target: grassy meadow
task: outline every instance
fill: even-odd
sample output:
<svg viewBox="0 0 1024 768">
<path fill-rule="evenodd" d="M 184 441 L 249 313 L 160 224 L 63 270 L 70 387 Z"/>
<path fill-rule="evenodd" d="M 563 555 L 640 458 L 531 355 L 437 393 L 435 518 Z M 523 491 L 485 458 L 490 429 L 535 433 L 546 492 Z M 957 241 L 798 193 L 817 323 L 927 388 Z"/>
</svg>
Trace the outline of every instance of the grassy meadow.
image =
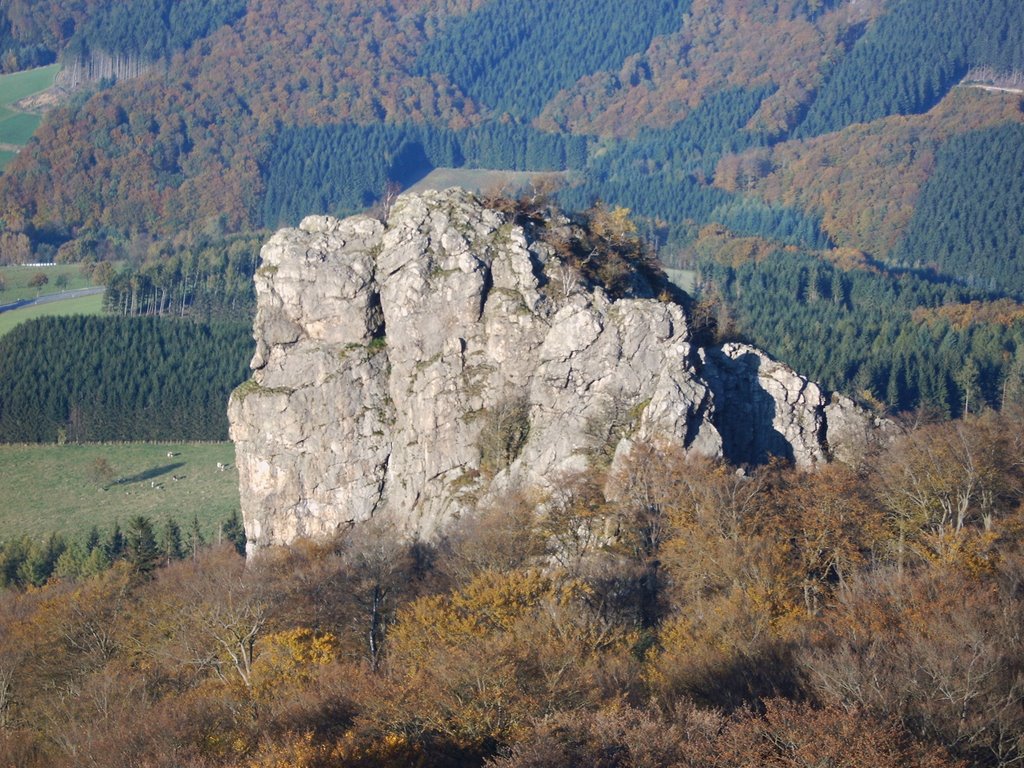
<svg viewBox="0 0 1024 768">
<path fill-rule="evenodd" d="M 40 115 L 20 111 L 13 108 L 14 104 L 22 99 L 45 90 L 52 86 L 60 67 L 59 63 L 0 76 L 0 144 L 7 145 L 0 153 L 0 172 L 16 156 L 11 148 L 25 145 L 38 127 L 41 121 Z"/>
<path fill-rule="evenodd" d="M 26 97 L 44 90 L 52 86 L 60 68 L 59 63 L 8 74 L 0 75 L 0 105 L 7 105 L 12 104 Z"/>
<path fill-rule="evenodd" d="M 34 298 L 64 291 L 92 287 L 91 281 L 82 275 L 80 265 L 60 264 L 46 267 L 16 266 L 0 267 L 0 274 L 4 287 L 0 294 L 0 306 L 24 299 Z M 98 294 L 0 312 L 0 337 L 22 322 L 39 317 L 49 316 L 82 314 L 97 315 L 102 313 L 103 294 Z M 29 286 L 31 279 L 40 272 L 47 276 L 49 282 L 40 287 Z"/>
<path fill-rule="evenodd" d="M 428 190 L 442 190 L 452 187 L 459 187 L 479 193 L 494 190 L 514 189 L 519 190 L 528 188 L 531 182 L 539 177 L 566 177 L 564 172 L 511 171 L 482 169 L 453 168 L 436 168 L 421 180 L 409 187 L 409 191 L 420 192 Z"/>
<path fill-rule="evenodd" d="M 6 287 L 0 292 L 0 305 L 6 304 L 20 300 L 63 291 L 91 287 L 92 283 L 88 278 L 82 275 L 80 264 L 57 264 L 52 266 L 41 267 L 23 266 L 8 266 L 0 267 L 0 275 Z M 29 286 L 30 281 L 37 273 L 42 273 L 48 278 L 48 282 L 40 287 Z"/>
<path fill-rule="evenodd" d="M 87 296 L 24 307 L 0 313 L 0 336 L 7 333 L 20 323 L 33 319 L 41 317 L 65 315 L 100 315 L 103 311 L 103 294 L 96 294 Z"/>
<path fill-rule="evenodd" d="M 665 271 L 670 281 L 680 288 L 692 294 L 695 289 L 697 272 L 693 270 L 666 268 Z"/>
<path fill-rule="evenodd" d="M 23 146 L 27 143 L 41 122 L 41 116 L 27 113 L 15 113 L 0 120 L 0 143 Z"/>
<path fill-rule="evenodd" d="M 108 531 L 117 520 L 123 525 L 134 515 L 146 515 L 157 524 L 173 517 L 184 527 L 197 514 L 205 536 L 211 537 L 222 521 L 239 508 L 238 476 L 234 464 L 233 444 L 225 443 L 175 444 L 0 445 L 0 541 L 24 535 L 37 539 L 56 531 L 71 539 L 83 538 L 93 524 Z M 229 466 L 225 471 L 217 470 L 218 461 Z"/>
</svg>

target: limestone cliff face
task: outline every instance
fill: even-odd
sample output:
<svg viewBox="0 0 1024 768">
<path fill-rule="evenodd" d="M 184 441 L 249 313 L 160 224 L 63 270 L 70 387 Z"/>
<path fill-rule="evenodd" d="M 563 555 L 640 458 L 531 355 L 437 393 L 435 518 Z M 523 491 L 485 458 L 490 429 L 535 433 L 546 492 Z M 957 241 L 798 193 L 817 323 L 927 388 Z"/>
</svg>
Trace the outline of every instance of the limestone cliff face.
<svg viewBox="0 0 1024 768">
<path fill-rule="evenodd" d="M 549 485 L 563 472 L 583 469 L 597 456 L 620 456 L 635 439 L 671 442 L 694 452 L 754 463 L 779 454 L 802 466 L 854 454 L 878 427 L 848 400 L 826 396 L 816 385 L 749 346 L 695 349 L 681 306 L 647 297 L 654 290 L 638 276 L 626 298 L 612 300 L 602 288 L 585 284 L 559 260 L 551 246 L 459 190 L 399 197 L 385 226 L 372 218 L 307 217 L 298 228 L 278 231 L 264 247 L 256 282 L 258 301 L 252 379 L 233 393 L 228 410 L 241 481 L 242 510 L 251 551 L 305 536 L 323 536 L 377 515 L 388 519 L 406 533 L 430 539 L 473 502 L 505 488 Z"/>
</svg>

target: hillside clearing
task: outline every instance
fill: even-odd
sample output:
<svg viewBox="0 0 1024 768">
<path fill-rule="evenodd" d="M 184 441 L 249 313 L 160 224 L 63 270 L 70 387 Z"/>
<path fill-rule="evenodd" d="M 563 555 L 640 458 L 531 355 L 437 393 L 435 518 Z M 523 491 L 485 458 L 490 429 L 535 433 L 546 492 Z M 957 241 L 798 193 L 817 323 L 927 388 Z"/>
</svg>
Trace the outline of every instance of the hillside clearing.
<svg viewBox="0 0 1024 768">
<path fill-rule="evenodd" d="M 90 287 L 94 284 L 83 275 L 81 265 L 75 264 L 55 264 L 41 267 L 18 265 L 0 267 L 0 278 L 6 287 L 0 292 L 0 306 L 24 299 L 34 298 L 64 291 Z M 46 277 L 48 282 L 40 287 L 29 285 L 34 276 L 41 273 Z"/>
<path fill-rule="evenodd" d="M 0 105 L 10 105 L 23 99 L 53 86 L 56 77 L 61 67 L 60 63 L 7 74 L 0 75 Z"/>
<path fill-rule="evenodd" d="M 457 168 L 440 167 L 433 170 L 407 190 L 418 193 L 429 190 L 442 190 L 457 186 L 477 193 L 495 190 L 518 192 L 528 188 L 532 182 L 540 177 L 552 177 L 564 181 L 566 172 L 509 171 L 504 170 Z"/>
<path fill-rule="evenodd" d="M 183 526 L 197 514 L 204 534 L 211 536 L 222 520 L 239 510 L 238 482 L 232 443 L 166 444 L 0 445 L 0 541 L 26 535 L 35 540 L 57 531 L 71 539 L 82 538 L 93 525 L 109 530 L 116 520 L 123 524 L 134 515 L 146 515 L 157 525 L 172 517 Z M 218 470 L 218 462 L 228 465 L 226 471 Z M 111 469 L 109 476 L 100 470 L 105 465 Z"/>
<path fill-rule="evenodd" d="M 15 148 L 25 145 L 39 126 L 41 118 L 37 113 L 24 111 L 15 105 L 22 100 L 51 88 L 60 69 L 60 63 L 0 76 L 0 144 L 5 145 L 0 153 L 0 172 L 12 161 L 16 154 Z"/>
<path fill-rule="evenodd" d="M 99 315 L 103 313 L 103 293 L 88 296 L 28 306 L 0 313 L 0 336 L 9 332 L 16 326 L 25 321 L 42 317 L 70 315 Z"/>
</svg>

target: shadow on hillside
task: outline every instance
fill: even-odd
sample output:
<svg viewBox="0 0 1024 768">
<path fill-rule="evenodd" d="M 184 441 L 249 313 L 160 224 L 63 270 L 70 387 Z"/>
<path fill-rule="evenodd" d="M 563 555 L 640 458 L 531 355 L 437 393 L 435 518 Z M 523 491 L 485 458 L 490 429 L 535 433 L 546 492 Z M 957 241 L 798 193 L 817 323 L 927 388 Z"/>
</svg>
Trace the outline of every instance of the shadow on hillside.
<svg viewBox="0 0 1024 768">
<path fill-rule="evenodd" d="M 121 478 L 118 482 L 124 484 L 139 482 L 153 479 L 172 472 L 186 465 L 184 462 L 180 462 L 148 469 L 134 475 Z"/>
</svg>

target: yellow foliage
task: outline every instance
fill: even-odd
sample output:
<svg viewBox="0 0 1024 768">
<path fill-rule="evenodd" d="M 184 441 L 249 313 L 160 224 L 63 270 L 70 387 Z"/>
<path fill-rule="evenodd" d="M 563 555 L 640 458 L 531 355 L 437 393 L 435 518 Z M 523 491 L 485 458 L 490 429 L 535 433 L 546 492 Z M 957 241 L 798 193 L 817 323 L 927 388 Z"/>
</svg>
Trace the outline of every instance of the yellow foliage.
<svg viewBox="0 0 1024 768">
<path fill-rule="evenodd" d="M 264 746 L 249 763 L 250 768 L 316 768 L 325 756 L 327 751 L 324 747 L 315 745 L 312 734 L 307 732 L 299 735 L 289 735 L 282 740 Z"/>
<path fill-rule="evenodd" d="M 286 685 L 299 686 L 308 684 L 316 674 L 317 668 L 331 663 L 337 659 L 339 646 L 338 639 L 330 633 L 318 633 L 309 628 L 300 627 L 267 635 L 259 640 L 256 659 L 253 664 L 253 691 L 257 698 L 274 696 L 275 691 Z"/>
<path fill-rule="evenodd" d="M 389 696 L 391 703 L 370 702 L 378 728 L 406 734 L 435 733 L 471 751 L 493 739 L 504 740 L 528 725 L 531 719 L 559 709 L 570 709 L 591 703 L 596 692 L 593 678 L 599 674 L 604 659 L 628 655 L 629 643 L 636 641 L 627 633 L 609 628 L 590 614 L 585 601 L 590 592 L 580 581 L 555 578 L 536 569 L 506 573 L 484 572 L 462 589 L 445 597 L 421 598 L 400 612 L 390 640 L 389 668 L 398 689 Z"/>
<path fill-rule="evenodd" d="M 915 322 L 923 324 L 934 324 L 946 322 L 955 329 L 963 330 L 969 327 L 989 323 L 1002 326 L 1007 326 L 1024 319 L 1024 305 L 1009 299 L 1000 299 L 995 301 L 973 301 L 968 303 L 950 304 L 932 308 L 921 307 L 914 310 L 913 317 Z"/>
<path fill-rule="evenodd" d="M 465 588 L 446 597 L 438 596 L 422 598 L 401 611 L 391 639 L 395 647 L 406 652 L 416 649 L 429 650 L 441 644 L 460 643 L 473 638 L 480 638 L 496 633 L 509 631 L 517 622 L 532 611 L 544 600 L 562 603 L 581 596 L 586 588 L 577 580 L 558 583 L 538 570 L 503 573 L 487 571 L 474 578 Z"/>
<path fill-rule="evenodd" d="M 353 768 L 365 766 L 369 768 L 414 768 L 425 765 L 426 758 L 421 744 L 410 739 L 404 735 L 393 733 L 386 733 L 373 740 L 349 732 L 330 750 L 330 760 L 329 765 Z"/>
<path fill-rule="evenodd" d="M 592 232 L 602 238 L 614 242 L 620 242 L 635 235 L 636 231 L 636 226 L 630 218 L 630 209 L 620 206 L 610 208 L 599 202 L 590 210 L 589 224 Z"/>
</svg>

